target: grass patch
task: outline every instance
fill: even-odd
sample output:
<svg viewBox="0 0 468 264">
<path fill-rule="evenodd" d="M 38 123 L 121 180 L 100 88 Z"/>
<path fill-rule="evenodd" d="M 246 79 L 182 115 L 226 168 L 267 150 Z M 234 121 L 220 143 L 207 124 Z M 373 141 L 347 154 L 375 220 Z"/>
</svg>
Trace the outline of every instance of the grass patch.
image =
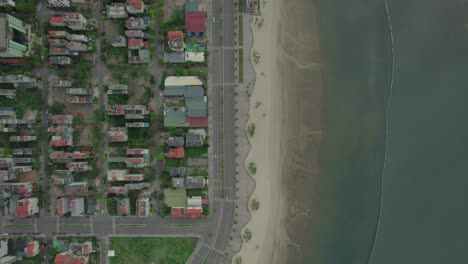
<svg viewBox="0 0 468 264">
<path fill-rule="evenodd" d="M 198 238 L 130 238 L 112 237 L 114 238 L 110 238 L 110 249 L 115 250 L 116 256 L 110 258 L 110 263 L 113 264 L 142 263 L 185 263 L 188 259 L 194 250 L 198 240 Z"/>
<path fill-rule="evenodd" d="M 239 57 L 238 61 L 239 63 L 238 69 L 239 67 L 239 83 L 243 83 L 243 48 L 239 48 Z"/>
<path fill-rule="evenodd" d="M 239 44 L 237 45 L 242 46 L 243 44 L 243 17 L 242 12 L 239 16 Z"/>
</svg>

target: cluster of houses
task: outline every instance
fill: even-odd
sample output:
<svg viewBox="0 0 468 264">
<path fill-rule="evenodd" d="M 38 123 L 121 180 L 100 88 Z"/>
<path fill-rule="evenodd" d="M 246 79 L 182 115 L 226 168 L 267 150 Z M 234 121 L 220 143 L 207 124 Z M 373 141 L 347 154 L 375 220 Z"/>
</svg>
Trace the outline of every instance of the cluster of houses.
<svg viewBox="0 0 468 264">
<path fill-rule="evenodd" d="M 106 111 L 108 116 L 121 116 L 125 118 L 126 122 L 124 127 L 109 127 L 107 132 L 107 136 L 110 142 L 128 142 L 128 128 L 149 128 L 149 122 L 141 121 L 148 116 L 150 112 L 149 107 L 145 105 L 106 105 Z"/>
<path fill-rule="evenodd" d="M 40 252 L 40 242 L 30 237 L 24 238 L 16 238 L 4 239 L 0 240 L 0 263 L 7 264 L 14 263 L 18 261 L 27 260 L 27 258 L 31 258 L 37 256 Z"/>
<path fill-rule="evenodd" d="M 16 89 L 34 89 L 38 87 L 38 83 L 36 78 L 31 77 L 24 75 L 3 75 L 1 76 L 0 77 L 0 84 L 10 84 Z M 0 96 L 10 99 L 15 99 L 16 97 L 16 90 L 12 89 L 0 89 Z"/>
<path fill-rule="evenodd" d="M 112 3 L 106 7 L 106 14 L 108 19 L 126 19 L 125 24 L 125 35 L 109 35 L 106 39 L 107 44 L 113 47 L 122 47 L 128 49 L 128 62 L 131 64 L 144 64 L 150 62 L 150 35 L 144 30 L 147 30 L 150 24 L 150 18 L 147 16 L 140 16 L 148 13 L 149 7 L 141 0 L 129 0 L 124 3 Z"/>
<path fill-rule="evenodd" d="M 201 63 L 205 61 L 205 39 L 203 39 L 206 32 L 206 19 L 207 15 L 206 12 L 201 9 L 197 0 L 187 0 L 185 4 L 185 25 L 186 33 L 179 31 L 169 31 L 166 36 L 169 51 L 164 52 L 164 63 L 175 63 L 196 62 Z M 184 40 L 184 36 L 190 39 L 186 44 Z"/>
<path fill-rule="evenodd" d="M 166 78 L 164 85 L 165 85 L 164 94 L 164 127 L 179 127 L 200 128 L 204 128 L 208 127 L 208 114 L 207 97 L 204 89 L 202 86 L 202 81 L 198 78 L 194 76 L 185 76 L 179 77 L 171 76 Z"/>
<path fill-rule="evenodd" d="M 32 196 L 36 187 L 34 183 L 30 182 L 14 182 L 10 183 L 2 182 L 0 185 L 0 216 L 6 216 L 10 215 L 22 218 L 31 217 L 39 213 L 38 198 Z"/>
<path fill-rule="evenodd" d="M 59 80 L 57 79 L 52 82 L 52 87 L 57 88 L 65 88 L 65 92 L 67 96 L 66 100 L 68 103 L 75 104 L 89 104 L 93 103 L 93 90 L 85 88 L 72 88 L 72 84 L 70 81 L 66 80 Z"/>
<path fill-rule="evenodd" d="M 94 253 L 93 245 L 92 241 L 89 240 L 82 243 L 74 242 L 70 242 L 62 240 L 54 240 L 53 245 L 54 249 L 59 252 L 55 257 L 54 262 L 56 264 L 86 264 L 91 263 L 90 254 Z"/>
<path fill-rule="evenodd" d="M 47 0 L 47 5 L 52 8 L 69 8 L 77 4 L 86 4 L 93 3 L 93 0 Z"/>
<path fill-rule="evenodd" d="M 70 56 L 77 56 L 81 52 L 85 52 L 91 49 L 88 44 L 90 40 L 86 35 L 69 33 L 64 28 L 73 31 L 88 31 L 94 28 L 91 20 L 78 13 L 64 13 L 62 14 L 50 17 L 49 21 L 50 27 L 58 27 L 62 29 L 58 30 L 52 30 L 48 32 L 49 40 L 48 38 L 49 50 L 49 64 L 54 65 L 68 65 L 72 63 Z"/>
</svg>

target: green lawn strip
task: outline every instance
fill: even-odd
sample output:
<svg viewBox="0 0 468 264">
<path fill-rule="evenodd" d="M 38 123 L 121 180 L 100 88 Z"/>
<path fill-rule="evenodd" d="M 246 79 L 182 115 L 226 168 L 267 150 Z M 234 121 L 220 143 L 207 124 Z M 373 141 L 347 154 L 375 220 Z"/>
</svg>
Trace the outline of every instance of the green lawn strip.
<svg viewBox="0 0 468 264">
<path fill-rule="evenodd" d="M 164 237 L 154 238 L 132 238 L 112 237 L 110 240 L 110 249 L 115 251 L 115 257 L 110 257 L 110 264 L 143 263 L 185 263 L 191 255 L 197 244 L 198 238 L 168 238 Z"/>
<path fill-rule="evenodd" d="M 239 60 L 238 58 L 239 64 L 239 83 L 243 83 L 243 48 L 239 48 Z"/>
<path fill-rule="evenodd" d="M 9 224 L 5 226 L 8 227 L 22 227 L 31 226 L 31 227 L 34 225 L 30 224 Z"/>
<path fill-rule="evenodd" d="M 239 16 L 239 41 L 238 45 L 241 46 L 243 45 L 243 17 L 242 12 Z"/>
</svg>

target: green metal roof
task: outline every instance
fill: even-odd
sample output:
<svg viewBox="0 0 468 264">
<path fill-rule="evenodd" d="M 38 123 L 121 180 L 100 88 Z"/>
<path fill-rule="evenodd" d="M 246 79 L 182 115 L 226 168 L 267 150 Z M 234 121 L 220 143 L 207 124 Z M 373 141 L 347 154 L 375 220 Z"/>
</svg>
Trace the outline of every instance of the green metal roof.
<svg viewBox="0 0 468 264">
<path fill-rule="evenodd" d="M 186 119 L 186 113 L 185 108 L 177 108 L 169 107 L 165 109 L 166 113 L 164 119 L 164 126 L 167 127 L 185 127 L 187 126 Z"/>
<path fill-rule="evenodd" d="M 189 98 L 199 97 L 203 99 L 204 95 L 204 91 L 203 87 L 199 86 L 169 86 L 164 89 L 164 96 L 183 96 Z"/>
<path fill-rule="evenodd" d="M 198 12 L 198 1 L 191 0 L 193 1 L 187 0 L 185 4 L 185 12 Z"/>
<path fill-rule="evenodd" d="M 193 98 L 189 100 L 189 99 L 186 100 L 187 114 L 188 117 L 207 117 L 207 103 L 202 100 L 200 102 L 199 98 Z"/>
<path fill-rule="evenodd" d="M 164 195 L 165 203 L 170 207 L 186 207 L 187 200 L 186 189 L 184 188 L 168 188 L 164 190 Z"/>
</svg>

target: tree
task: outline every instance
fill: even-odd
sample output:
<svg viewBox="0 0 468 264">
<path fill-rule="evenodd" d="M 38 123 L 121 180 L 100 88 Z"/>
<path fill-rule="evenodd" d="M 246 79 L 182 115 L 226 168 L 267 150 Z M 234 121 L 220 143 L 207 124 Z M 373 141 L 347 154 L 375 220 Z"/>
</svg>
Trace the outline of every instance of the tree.
<svg viewBox="0 0 468 264">
<path fill-rule="evenodd" d="M 248 168 L 251 174 L 254 174 L 252 175 L 256 174 L 257 169 L 255 163 L 251 162 L 250 161 Z"/>
<path fill-rule="evenodd" d="M 250 241 L 252 237 L 252 233 L 249 229 L 245 229 L 243 236 L 243 237 L 246 242 Z"/>
<path fill-rule="evenodd" d="M 255 132 L 255 128 L 256 128 L 254 123 L 253 123 L 249 125 L 247 130 L 249 135 L 250 136 L 252 137 L 253 136 Z"/>
<path fill-rule="evenodd" d="M 252 210 L 257 211 L 259 209 L 259 205 L 260 205 L 259 201 L 255 199 L 254 198 L 251 202 L 251 206 Z"/>
<path fill-rule="evenodd" d="M 65 109 L 65 105 L 64 104 L 57 101 L 53 101 L 55 102 L 48 108 L 48 112 L 51 114 L 56 114 L 63 113 L 64 109 Z"/>
<path fill-rule="evenodd" d="M 242 257 L 239 256 L 235 258 L 235 264 L 242 264 Z"/>
</svg>

